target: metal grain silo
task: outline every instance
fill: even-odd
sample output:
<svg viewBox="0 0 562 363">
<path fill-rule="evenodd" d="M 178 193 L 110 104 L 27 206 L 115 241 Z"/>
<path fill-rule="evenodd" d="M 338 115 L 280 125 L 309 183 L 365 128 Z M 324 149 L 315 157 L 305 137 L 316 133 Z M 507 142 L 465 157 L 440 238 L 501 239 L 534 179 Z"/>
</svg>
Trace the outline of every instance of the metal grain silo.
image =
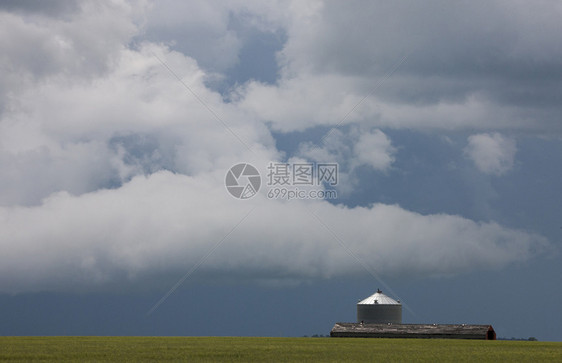
<svg viewBox="0 0 562 363">
<path fill-rule="evenodd" d="M 402 324 L 402 305 L 400 302 L 393 299 L 382 293 L 382 291 L 378 289 L 376 293 L 357 303 L 357 319 L 358 323 L 372 323 L 381 324 L 385 323 Z"/>
</svg>

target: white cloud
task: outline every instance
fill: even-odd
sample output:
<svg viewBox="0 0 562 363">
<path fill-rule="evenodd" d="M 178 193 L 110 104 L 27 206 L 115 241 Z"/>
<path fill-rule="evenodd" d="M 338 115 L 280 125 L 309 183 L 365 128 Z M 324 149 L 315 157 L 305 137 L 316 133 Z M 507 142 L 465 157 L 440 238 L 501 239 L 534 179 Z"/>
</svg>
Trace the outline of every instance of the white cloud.
<svg viewBox="0 0 562 363">
<path fill-rule="evenodd" d="M 322 125 L 336 126 L 342 124 L 365 121 L 373 118 L 377 106 L 372 99 L 364 101 L 360 107 L 351 112 L 363 99 L 363 95 L 355 90 L 354 79 L 335 74 L 330 74 L 319 76 L 312 76 L 305 73 L 294 78 L 288 79 L 281 79 L 277 85 L 267 85 L 255 82 L 249 82 L 241 91 L 243 96 L 238 103 L 240 107 L 271 123 L 272 128 L 281 132 L 302 131 L 315 126 Z"/>
<path fill-rule="evenodd" d="M 102 187 L 115 186 L 137 174 L 164 168 L 188 174 L 194 174 L 216 168 L 219 160 L 234 163 L 247 154 L 262 153 L 268 157 L 275 157 L 272 138 L 266 127 L 250 116 L 223 102 L 220 96 L 204 87 L 204 74 L 190 57 L 148 43 L 137 50 L 123 49 L 116 58 L 114 66 L 103 76 L 90 83 L 63 76 L 47 81 L 42 81 L 27 89 L 21 90 L 18 95 L 19 107 L 4 113 L 0 127 L 0 157 L 4 162 L 4 172 L 0 177 L 0 203 L 34 204 L 53 192 L 64 190 L 74 193 L 84 193 Z M 221 120 L 216 119 L 156 58 L 155 54 L 166 62 Z M 150 135 L 150 146 L 142 140 L 143 135 Z M 245 144 L 234 138 L 229 129 L 237 135 Z"/>
<path fill-rule="evenodd" d="M 357 128 L 353 128 L 346 133 L 336 129 L 333 129 L 328 132 L 322 142 L 322 146 L 318 146 L 307 142 L 301 144 L 298 153 L 301 156 L 317 162 L 337 162 L 345 166 L 351 171 L 361 165 L 366 165 L 371 167 L 376 170 L 385 171 L 391 166 L 395 159 L 394 155 L 396 151 L 390 139 L 385 133 L 378 129 L 368 131 L 364 131 Z"/>
<path fill-rule="evenodd" d="M 162 276 L 180 276 L 194 265 L 241 220 L 248 211 L 255 209 L 208 259 L 197 274 L 198 278 L 211 275 L 250 280 L 297 280 L 349 275 L 365 274 L 360 262 L 351 257 L 326 228 L 312 215 L 311 210 L 363 261 L 383 274 L 453 274 L 476 268 L 498 268 L 517 261 L 522 261 L 543 251 L 547 244 L 542 237 L 521 231 L 507 229 L 494 223 L 477 223 L 457 216 L 441 215 L 422 215 L 407 211 L 397 206 L 377 204 L 367 208 L 348 208 L 323 202 L 308 203 L 303 201 L 284 202 L 266 199 L 264 192 L 249 201 L 238 201 L 228 195 L 223 185 L 223 174 L 219 172 L 192 177 L 161 171 L 146 177 L 136 177 L 118 189 L 97 191 L 76 197 L 64 192 L 51 195 L 41 206 L 0 208 L 0 291 L 9 292 L 61 289 L 86 289 L 123 284 L 146 287 Z"/>
<path fill-rule="evenodd" d="M 465 153 L 475 164 L 480 171 L 487 174 L 491 174 L 499 176 L 504 174 L 513 168 L 515 155 L 517 149 L 515 141 L 509 138 L 505 137 L 498 133 L 469 135 L 468 144 L 465 149 Z"/>
<path fill-rule="evenodd" d="M 369 131 L 353 127 L 345 133 L 337 129 L 332 129 L 327 133 L 320 146 L 307 142 L 301 143 L 297 155 L 302 158 L 320 163 L 327 162 L 331 163 L 335 162 L 339 164 L 338 174 L 339 178 L 337 189 L 341 196 L 348 195 L 353 192 L 359 181 L 357 174 L 358 168 L 362 166 L 368 166 L 376 170 L 384 172 L 388 171 L 395 159 L 394 155 L 396 150 L 392 145 L 390 138 L 380 130 L 376 129 Z"/>
<path fill-rule="evenodd" d="M 37 79 L 61 73 L 81 77 L 100 74 L 107 70 L 112 60 L 138 30 L 135 11 L 129 2 L 121 1 L 106 2 L 82 1 L 80 5 L 81 10 L 69 18 L 56 18 L 30 15 L 22 16 L 0 11 L 0 43 L 4 56 L 0 60 L 3 69 L 2 76 L 9 77 L 17 76 L 21 80 L 30 77 Z M 133 5 L 140 10 L 144 7 L 140 0 Z"/>
<path fill-rule="evenodd" d="M 354 146 L 354 151 L 356 158 L 356 162 L 359 164 L 369 165 L 376 170 L 380 170 L 384 171 L 388 169 L 395 160 L 393 155 L 395 152 L 395 148 L 391 145 L 391 141 L 381 130 L 375 130 L 370 133 L 361 133 L 357 142 Z"/>
</svg>

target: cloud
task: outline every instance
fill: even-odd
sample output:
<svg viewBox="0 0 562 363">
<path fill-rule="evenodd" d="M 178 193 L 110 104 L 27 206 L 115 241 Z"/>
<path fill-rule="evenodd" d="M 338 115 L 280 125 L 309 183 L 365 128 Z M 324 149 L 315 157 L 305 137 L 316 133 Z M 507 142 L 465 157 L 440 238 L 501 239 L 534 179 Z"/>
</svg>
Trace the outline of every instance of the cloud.
<svg viewBox="0 0 562 363">
<path fill-rule="evenodd" d="M 155 42 L 163 42 L 186 54 L 190 54 L 203 67 L 216 71 L 224 71 L 238 62 L 238 54 L 242 46 L 242 41 L 234 29 L 229 28 L 229 7 L 221 4 L 212 4 L 202 1 L 179 2 L 175 1 L 164 1 L 152 7 L 146 25 L 146 32 L 143 39 Z"/>
<path fill-rule="evenodd" d="M 240 53 L 246 44 L 255 33 L 269 34 L 279 32 L 286 23 L 283 9 L 287 5 L 282 1 L 233 1 L 222 3 L 211 3 L 200 0 L 185 2 L 170 0 L 166 0 L 153 4 L 147 14 L 142 39 L 158 43 L 162 42 L 177 51 L 187 54 L 196 59 L 200 67 L 209 72 L 218 72 L 222 73 L 236 66 L 240 61 Z"/>
<path fill-rule="evenodd" d="M 43 5 L 27 2 L 5 4 L 7 9 L 0 8 L 0 47 L 4 50 L 0 62 L 0 114 L 7 108 L 15 108 L 20 107 L 19 91 L 33 88 L 46 79 L 70 76 L 76 80 L 81 79 L 87 82 L 93 78 L 105 74 L 124 46 L 138 30 L 137 10 L 142 11 L 143 7 L 142 2 L 137 2 L 133 5 L 123 1 L 108 2 L 80 1 L 71 6 L 71 2 L 57 2 L 54 8 L 61 10 L 55 15 Z M 18 11 L 12 13 L 5 10 L 14 8 Z M 52 16 L 62 14 L 66 16 Z"/>
<path fill-rule="evenodd" d="M 360 263 L 365 263 L 381 274 L 432 275 L 453 274 L 477 268 L 498 268 L 517 261 L 523 261 L 544 251 L 548 245 L 545 239 L 535 234 L 505 228 L 493 223 L 477 223 L 458 216 L 417 214 L 392 205 L 376 204 L 367 208 L 348 208 L 323 202 L 285 202 L 266 199 L 265 192 L 248 201 L 238 201 L 228 195 L 224 187 L 222 173 L 201 175 L 196 178 L 161 170 L 146 177 L 138 176 L 114 190 L 101 190 L 76 196 L 63 192 L 52 195 L 37 207 L 0 207 L 0 292 L 92 289 L 118 285 L 164 287 L 153 285 L 163 276 L 180 276 L 193 266 L 228 234 L 226 239 L 203 264 L 194 278 L 234 278 L 252 281 L 306 280 L 338 276 L 367 274 Z M 346 247 L 333 238 L 333 231 Z M 346 252 L 349 248 L 360 261 Z"/>
<path fill-rule="evenodd" d="M 362 164 L 370 166 L 376 170 L 386 170 L 390 167 L 394 160 L 395 148 L 391 145 L 391 141 L 381 130 L 375 130 L 370 133 L 362 133 L 359 137 L 359 139 L 354 146 L 354 151 L 356 158 L 356 162 L 360 165 Z"/>
<path fill-rule="evenodd" d="M 281 76 L 276 85 L 266 85 L 256 82 L 246 85 L 240 105 L 272 123 L 273 128 L 282 132 L 303 130 L 320 125 L 364 123 L 377 127 L 456 130 L 477 129 L 522 129 L 540 133 L 562 132 L 558 118 L 562 97 L 562 49 L 560 45 L 562 26 L 558 20 L 562 12 L 560 4 L 545 2 L 536 3 L 495 1 L 484 7 L 477 2 L 447 3 L 436 1 L 426 3 L 404 2 L 396 3 L 351 1 L 344 4 L 335 2 L 316 2 L 304 12 L 292 15 L 292 21 L 286 24 L 287 41 L 278 55 Z"/>
<path fill-rule="evenodd" d="M 338 163 L 339 167 L 338 171 L 339 179 L 337 189 L 341 196 L 351 194 L 360 181 L 357 174 L 360 167 L 366 166 L 378 171 L 387 172 L 395 160 L 396 149 L 392 145 L 390 138 L 379 129 L 369 130 L 364 130 L 354 127 L 345 132 L 335 129 L 329 131 L 322 140 L 321 146 L 310 142 L 304 142 L 299 145 L 296 157 L 321 163 Z M 296 159 L 289 160 L 297 163 Z"/>
<path fill-rule="evenodd" d="M 21 106 L 4 113 L 0 126 L 0 158 L 3 162 L 4 171 L 0 177 L 0 204 L 36 204 L 51 193 L 63 190 L 78 194 L 102 188 L 115 187 L 135 175 L 165 169 L 192 175 L 217 167 L 217 160 L 222 160 L 227 165 L 259 152 L 268 157 L 275 157 L 271 136 L 266 127 L 250 116 L 223 102 L 220 96 L 204 87 L 204 74 L 192 59 L 181 54 L 153 44 L 144 44 L 138 50 L 122 49 L 111 69 L 91 83 L 69 74 L 38 83 L 18 92 L 18 102 Z M 159 61 L 155 54 L 166 62 L 219 118 L 215 118 L 198 99 L 192 96 Z M 231 131 L 241 139 L 243 143 L 232 136 Z"/>
<path fill-rule="evenodd" d="M 78 11 L 79 3 L 75 1 L 61 0 L 54 0 L 47 4 L 43 2 L 30 1 L 26 0 L 4 0 L 0 5 L 0 9 L 18 13 L 25 15 L 34 14 L 42 14 L 55 17 L 72 15 Z"/>
<path fill-rule="evenodd" d="M 481 172 L 498 176 L 503 175 L 513 168 L 515 155 L 517 150 L 515 141 L 509 138 L 505 137 L 498 133 L 484 134 L 478 134 L 469 136 L 468 140 L 468 144 L 465 149 L 465 154 L 474 162 L 476 166 Z"/>
<path fill-rule="evenodd" d="M 299 156 L 318 162 L 337 162 L 343 165 L 351 171 L 359 166 L 366 165 L 371 167 L 376 170 L 385 171 L 391 166 L 394 161 L 394 155 L 396 151 L 390 139 L 385 133 L 378 129 L 368 131 L 364 131 L 357 128 L 352 128 L 346 133 L 336 129 L 330 130 L 322 140 L 322 145 L 320 146 L 307 142 L 301 144 L 298 153 Z"/>
<path fill-rule="evenodd" d="M 213 75 L 201 65 L 214 49 L 196 41 L 193 50 L 160 43 L 167 38 L 160 19 L 151 19 L 145 28 L 143 18 L 159 12 L 142 3 L 86 1 L 59 17 L 40 9 L 0 11 L 0 44 L 2 48 L 0 90 L 3 102 L 0 117 L 0 288 L 8 292 L 105 288 L 109 286 L 147 286 L 161 288 L 157 281 L 175 279 L 195 264 L 253 208 L 250 214 L 201 267 L 200 276 L 231 276 L 243 280 L 301 280 L 366 273 L 359 262 L 347 254 L 325 227 L 329 226 L 352 251 L 382 273 L 428 275 L 461 273 L 470 269 L 500 267 L 534 257 L 550 245 L 538 234 L 443 214 L 422 215 L 391 204 L 351 208 L 322 201 L 271 201 L 262 194 L 245 203 L 229 197 L 223 185 L 225 171 L 242 160 L 266 167 L 268 162 L 283 160 L 271 130 L 283 133 L 313 127 L 352 123 L 349 127 L 332 132 L 323 145 L 302 142 L 296 156 L 308 160 L 335 158 L 350 176 L 355 168 L 366 165 L 380 171 L 388 171 L 397 156 L 391 140 L 379 127 L 453 128 L 472 127 L 485 128 L 487 120 L 512 117 L 513 108 L 478 95 L 449 97 L 436 85 L 449 84 L 457 94 L 461 83 L 442 74 L 430 76 L 424 90 L 435 96 L 421 99 L 422 66 L 397 74 L 393 82 L 413 80 L 413 90 L 402 97 L 395 85 L 384 92 L 375 86 L 402 47 L 382 60 L 373 45 L 358 42 L 374 32 L 375 19 L 358 19 L 349 39 L 342 38 L 347 31 L 333 17 L 340 12 L 343 20 L 358 12 L 357 3 L 348 8 L 334 3 L 291 3 L 286 12 L 283 4 L 254 2 L 217 8 L 201 3 L 187 6 L 195 29 L 212 27 L 203 39 L 215 37 L 225 64 L 214 65 L 218 70 L 231 67 L 241 47 L 222 24 L 226 16 L 247 17 L 262 31 L 285 30 L 288 38 L 284 49 L 277 55 L 282 75 L 274 85 L 250 82 L 237 88 L 232 103 L 206 84 Z M 506 139 L 485 133 L 476 138 L 478 160 L 495 173 L 506 166 Z M 524 127 L 534 114 L 529 115 L 498 127 Z M 335 57 L 329 38 L 346 51 Z M 374 8 L 365 9 L 383 19 L 388 17 Z M 354 60 L 364 76 L 352 73 Z M 154 38 L 144 39 L 144 31 L 155 33 Z M 494 156 L 494 144 L 505 153 Z M 180 13 L 174 20 L 182 30 Z M 380 35 L 372 43 L 381 45 Z"/>
</svg>

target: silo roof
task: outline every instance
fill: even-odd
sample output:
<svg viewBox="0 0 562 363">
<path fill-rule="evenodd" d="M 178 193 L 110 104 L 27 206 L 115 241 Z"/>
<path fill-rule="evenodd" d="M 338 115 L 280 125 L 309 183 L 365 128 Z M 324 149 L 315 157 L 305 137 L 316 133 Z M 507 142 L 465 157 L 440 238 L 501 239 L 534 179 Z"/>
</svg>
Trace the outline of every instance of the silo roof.
<svg viewBox="0 0 562 363">
<path fill-rule="evenodd" d="M 384 294 L 383 294 L 381 290 L 376 290 L 378 291 L 374 294 L 358 302 L 358 304 L 371 304 L 392 305 L 401 305 L 401 303 L 400 302 L 395 300 Z"/>
</svg>

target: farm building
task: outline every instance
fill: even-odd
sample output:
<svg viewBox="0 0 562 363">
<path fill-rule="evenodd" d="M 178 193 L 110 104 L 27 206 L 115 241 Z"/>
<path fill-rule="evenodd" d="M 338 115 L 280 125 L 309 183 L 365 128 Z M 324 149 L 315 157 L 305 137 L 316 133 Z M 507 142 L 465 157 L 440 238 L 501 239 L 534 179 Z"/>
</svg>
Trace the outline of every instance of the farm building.
<svg viewBox="0 0 562 363">
<path fill-rule="evenodd" d="M 402 306 L 399 300 L 397 301 L 382 293 L 382 291 L 378 288 L 376 293 L 362 300 L 357 303 L 357 322 L 360 323 L 381 324 L 385 324 L 389 323 L 394 324 L 402 324 Z"/>
<path fill-rule="evenodd" d="M 471 339 L 496 340 L 496 333 L 491 325 L 478 325 L 460 324 L 454 325 L 450 324 L 393 324 L 389 323 L 385 324 L 353 323 L 336 323 L 330 333 L 330 337 L 353 337 L 394 338 L 430 338 L 453 339 Z"/>
</svg>

